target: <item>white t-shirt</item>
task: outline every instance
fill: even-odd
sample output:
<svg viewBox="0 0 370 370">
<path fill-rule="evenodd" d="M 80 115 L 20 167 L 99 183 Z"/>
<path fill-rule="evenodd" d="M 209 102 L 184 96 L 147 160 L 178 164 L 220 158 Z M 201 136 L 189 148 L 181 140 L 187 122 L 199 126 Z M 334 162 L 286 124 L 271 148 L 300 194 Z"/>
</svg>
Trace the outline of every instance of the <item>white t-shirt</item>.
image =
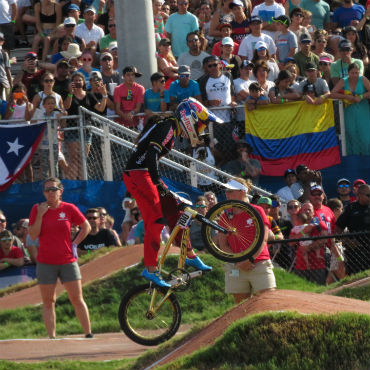
<svg viewBox="0 0 370 370">
<path fill-rule="evenodd" d="M 277 195 L 282 199 L 288 201 L 295 199 L 291 190 L 289 186 L 285 186 L 277 191 Z"/>
<path fill-rule="evenodd" d="M 258 41 L 262 41 L 266 43 L 270 54 L 270 56 L 275 54 L 276 52 L 276 46 L 272 38 L 266 34 L 262 33 L 261 36 L 254 36 L 251 34 L 245 37 L 240 44 L 238 54 L 247 58 L 248 60 L 252 60 L 255 48 L 255 46 Z"/>
<path fill-rule="evenodd" d="M 9 23 L 11 22 L 11 18 L 12 14 L 11 7 L 12 4 L 16 3 L 16 0 L 0 0 L 0 24 L 4 24 Z"/>
<path fill-rule="evenodd" d="M 280 16 L 285 14 L 285 10 L 283 6 L 280 4 L 275 2 L 271 5 L 266 5 L 265 1 L 264 3 L 258 5 L 254 8 L 252 12 L 252 16 L 259 16 L 263 22 L 273 21 L 272 20 L 272 18 L 276 18 Z M 275 35 L 277 31 L 271 31 L 263 30 L 262 32 L 265 34 L 269 35 L 273 40 L 275 39 Z"/>
<path fill-rule="evenodd" d="M 99 27 L 94 24 L 90 31 L 86 26 L 85 23 L 80 23 L 76 28 L 75 32 L 75 36 L 79 37 L 85 41 L 86 45 L 92 41 L 95 41 L 97 45 L 98 44 L 100 39 L 104 36 L 104 31 Z"/>
</svg>

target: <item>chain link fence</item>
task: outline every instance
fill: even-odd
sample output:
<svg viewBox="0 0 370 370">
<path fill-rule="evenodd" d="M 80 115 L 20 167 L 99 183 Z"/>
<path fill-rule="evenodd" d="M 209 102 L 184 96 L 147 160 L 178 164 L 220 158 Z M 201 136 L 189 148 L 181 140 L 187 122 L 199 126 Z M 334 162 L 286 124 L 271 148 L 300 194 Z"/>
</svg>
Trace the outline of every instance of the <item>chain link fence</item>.
<svg viewBox="0 0 370 370">
<path fill-rule="evenodd" d="M 370 232 L 368 231 L 353 233 L 346 233 L 334 235 L 295 239 L 288 239 L 281 241 L 273 241 L 269 242 L 269 249 L 271 257 L 275 267 L 279 267 L 289 272 L 293 272 L 302 277 L 310 281 L 323 285 L 338 281 L 346 276 L 370 269 Z M 309 248 L 315 241 L 318 242 L 316 247 Z"/>
</svg>

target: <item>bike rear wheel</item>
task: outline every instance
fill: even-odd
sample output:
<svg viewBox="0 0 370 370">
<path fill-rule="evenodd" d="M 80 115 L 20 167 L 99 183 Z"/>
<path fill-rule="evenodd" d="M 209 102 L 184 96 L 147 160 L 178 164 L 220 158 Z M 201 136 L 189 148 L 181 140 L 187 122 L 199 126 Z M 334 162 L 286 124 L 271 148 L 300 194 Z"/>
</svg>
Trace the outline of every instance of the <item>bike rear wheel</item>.
<svg viewBox="0 0 370 370">
<path fill-rule="evenodd" d="M 213 227 L 205 223 L 202 224 L 202 238 L 209 252 L 219 259 L 228 262 L 239 262 L 248 259 L 254 260 L 261 252 L 263 248 L 264 230 L 264 224 L 258 211 L 249 204 L 241 201 L 233 200 L 227 200 L 218 203 L 208 211 L 205 217 L 229 231 L 224 237 L 223 233 L 219 231 L 216 233 Z M 220 244 L 221 238 L 227 241 L 227 246 Z"/>
<path fill-rule="evenodd" d="M 166 294 L 167 290 L 157 287 L 152 286 L 148 284 L 133 287 L 122 299 L 119 309 L 118 316 L 121 328 L 128 337 L 135 342 L 143 345 L 152 346 L 157 345 L 169 339 L 176 334 L 181 322 L 181 309 L 176 297 L 174 294 L 170 294 L 166 300 L 162 304 L 155 312 L 149 312 L 150 304 L 153 298 L 153 308 L 157 307 L 159 303 Z"/>
</svg>

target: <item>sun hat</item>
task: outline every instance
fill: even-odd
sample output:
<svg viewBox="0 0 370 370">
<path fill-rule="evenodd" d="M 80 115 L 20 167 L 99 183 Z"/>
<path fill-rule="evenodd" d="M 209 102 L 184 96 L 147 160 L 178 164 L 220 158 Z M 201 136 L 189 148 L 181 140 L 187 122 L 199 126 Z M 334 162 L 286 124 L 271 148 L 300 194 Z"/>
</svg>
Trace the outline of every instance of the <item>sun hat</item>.
<svg viewBox="0 0 370 370">
<path fill-rule="evenodd" d="M 82 53 L 78 44 L 74 43 L 70 43 L 66 51 L 61 51 L 60 54 L 65 58 L 69 59 L 73 58 L 77 58 L 81 56 L 82 54 Z"/>
</svg>

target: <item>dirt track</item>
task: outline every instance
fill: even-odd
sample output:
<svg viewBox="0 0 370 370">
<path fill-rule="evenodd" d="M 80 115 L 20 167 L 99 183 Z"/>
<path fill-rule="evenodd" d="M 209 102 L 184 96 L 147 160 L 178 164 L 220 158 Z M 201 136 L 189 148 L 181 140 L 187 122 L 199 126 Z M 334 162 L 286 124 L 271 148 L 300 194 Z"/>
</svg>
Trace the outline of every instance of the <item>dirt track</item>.
<svg viewBox="0 0 370 370">
<path fill-rule="evenodd" d="M 266 311 L 281 311 L 286 310 L 304 313 L 318 313 L 331 314 L 337 312 L 353 312 L 369 314 L 370 310 L 369 303 L 351 299 L 296 291 L 278 290 L 271 293 L 265 293 L 251 299 L 234 308 L 208 326 L 187 343 L 171 353 L 164 361 L 168 362 L 177 357 L 191 352 L 211 343 L 224 332 L 227 327 L 236 320 L 254 313 Z M 132 342 L 121 333 L 97 334 L 94 339 L 85 339 L 80 336 L 72 336 L 55 340 L 42 339 L 36 340 L 10 340 L 0 341 L 0 359 L 15 361 L 44 361 L 54 359 L 74 359 L 94 361 L 102 361 L 118 359 L 129 357 L 136 357 L 144 352 L 149 348 Z M 84 284 L 93 280 L 104 277 L 124 267 L 137 263 L 143 255 L 142 246 L 134 246 L 126 248 L 120 248 L 111 253 L 81 267 Z M 30 304 L 37 304 L 41 303 L 38 286 L 0 298 L 0 309 L 9 309 Z M 63 290 L 62 286 L 58 286 L 59 293 Z M 174 248 L 174 252 L 179 250 Z"/>
</svg>

